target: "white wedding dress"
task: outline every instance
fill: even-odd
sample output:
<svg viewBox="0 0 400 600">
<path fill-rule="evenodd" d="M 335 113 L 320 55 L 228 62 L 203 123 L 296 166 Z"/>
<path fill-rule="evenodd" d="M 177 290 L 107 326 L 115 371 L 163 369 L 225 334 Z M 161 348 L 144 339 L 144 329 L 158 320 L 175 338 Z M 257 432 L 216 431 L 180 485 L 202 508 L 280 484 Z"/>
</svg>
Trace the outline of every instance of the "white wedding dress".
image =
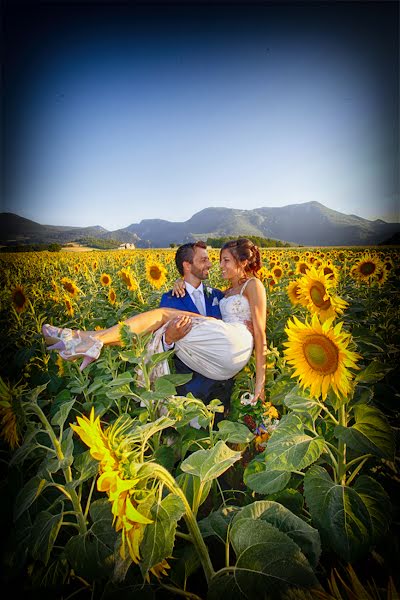
<svg viewBox="0 0 400 600">
<path fill-rule="evenodd" d="M 219 303 L 222 319 L 192 317 L 192 329 L 187 335 L 175 343 L 175 351 L 180 360 L 192 370 L 214 380 L 228 380 L 238 373 L 248 362 L 253 350 L 253 337 L 244 322 L 252 320 L 250 306 L 248 301 L 243 292 L 249 280 L 242 287 L 240 293 L 222 298 Z M 161 328 L 157 330 L 147 348 L 149 356 L 157 352 L 163 352 L 162 336 L 168 323 Z M 169 372 L 167 361 L 163 361 L 154 369 L 151 378 L 153 380 Z"/>
</svg>

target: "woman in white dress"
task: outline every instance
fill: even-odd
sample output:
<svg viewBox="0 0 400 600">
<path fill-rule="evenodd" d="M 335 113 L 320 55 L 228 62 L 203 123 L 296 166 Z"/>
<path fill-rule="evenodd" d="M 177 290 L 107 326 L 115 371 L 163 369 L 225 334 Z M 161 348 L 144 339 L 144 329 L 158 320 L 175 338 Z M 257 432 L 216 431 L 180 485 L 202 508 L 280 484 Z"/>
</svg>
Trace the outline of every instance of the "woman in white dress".
<svg viewBox="0 0 400 600">
<path fill-rule="evenodd" d="M 170 320 L 185 314 L 192 317 L 192 329 L 174 345 L 178 356 L 188 367 L 210 378 L 217 380 L 227 380 L 239 372 L 248 362 L 254 349 L 256 366 L 256 380 L 254 397 L 252 403 L 265 399 L 266 337 L 266 295 L 264 285 L 255 275 L 261 266 L 260 251 L 249 239 L 242 238 L 237 240 L 228 242 L 222 247 L 220 255 L 220 265 L 222 278 L 230 282 L 230 286 L 220 301 L 222 320 L 172 308 L 159 308 L 130 317 L 124 323 L 136 334 L 155 332 L 159 335 Z M 58 350 L 62 358 L 69 361 L 83 356 L 81 370 L 98 357 L 103 345 L 117 345 L 121 343 L 118 324 L 105 330 L 87 331 L 63 329 L 49 325 L 43 325 L 43 334 L 49 350 Z M 252 324 L 253 336 L 246 325 L 249 320 Z"/>
</svg>

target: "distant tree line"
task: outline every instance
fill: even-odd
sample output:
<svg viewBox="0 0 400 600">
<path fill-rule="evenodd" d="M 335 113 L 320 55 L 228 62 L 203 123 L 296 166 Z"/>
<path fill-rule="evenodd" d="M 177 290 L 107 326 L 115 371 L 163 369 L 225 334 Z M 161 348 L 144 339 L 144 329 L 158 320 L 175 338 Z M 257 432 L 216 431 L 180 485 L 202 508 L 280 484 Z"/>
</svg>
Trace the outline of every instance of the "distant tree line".
<svg viewBox="0 0 400 600">
<path fill-rule="evenodd" d="M 244 237 L 250 240 L 259 247 L 290 247 L 290 244 L 287 242 L 282 242 L 278 240 L 256 236 L 244 236 L 228 236 L 217 238 L 207 238 L 206 242 L 209 247 L 216 248 L 221 248 L 227 241 L 238 239 L 238 237 Z"/>
<path fill-rule="evenodd" d="M 62 249 L 62 245 L 58 243 L 40 244 L 42 243 L 35 243 L 33 244 L 5 246 L 0 248 L 0 252 L 38 252 L 45 251 L 54 252 L 58 252 Z"/>
<path fill-rule="evenodd" d="M 90 237 L 86 237 L 75 240 L 77 243 L 97 249 L 105 249 L 103 250 L 111 249 L 115 249 L 119 247 L 123 242 L 118 240 L 108 239 L 103 239 Z"/>
</svg>

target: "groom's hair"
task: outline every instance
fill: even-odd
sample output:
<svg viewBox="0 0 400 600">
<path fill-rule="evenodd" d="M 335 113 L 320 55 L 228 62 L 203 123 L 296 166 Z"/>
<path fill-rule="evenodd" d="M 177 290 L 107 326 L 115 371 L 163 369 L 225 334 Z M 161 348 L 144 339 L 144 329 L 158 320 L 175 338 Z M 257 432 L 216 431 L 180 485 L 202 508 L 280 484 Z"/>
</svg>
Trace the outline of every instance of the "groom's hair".
<svg viewBox="0 0 400 600">
<path fill-rule="evenodd" d="M 178 271 L 182 277 L 184 273 L 183 266 L 183 262 L 188 262 L 192 265 L 195 251 L 196 248 L 201 248 L 206 249 L 207 247 L 206 243 L 202 241 L 198 241 L 193 243 L 187 243 L 180 246 L 176 252 L 175 259 L 175 263 Z"/>
</svg>

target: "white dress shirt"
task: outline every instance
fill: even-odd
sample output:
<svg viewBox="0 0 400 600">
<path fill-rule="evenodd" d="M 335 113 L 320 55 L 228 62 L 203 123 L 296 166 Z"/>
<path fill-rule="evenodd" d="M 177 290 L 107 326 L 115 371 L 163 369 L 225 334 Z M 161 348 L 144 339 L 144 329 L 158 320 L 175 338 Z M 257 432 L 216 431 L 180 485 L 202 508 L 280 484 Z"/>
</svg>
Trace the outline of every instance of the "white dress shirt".
<svg viewBox="0 0 400 600">
<path fill-rule="evenodd" d="M 206 314 L 206 308 L 204 294 L 204 289 L 202 281 L 199 286 L 196 288 L 189 283 L 185 281 L 185 285 L 186 291 L 190 296 L 192 300 L 195 305 L 193 293 L 196 289 L 197 290 L 202 292 L 202 296 L 201 300 L 203 304 L 204 314 Z M 173 349 L 175 344 L 174 343 L 168 344 L 165 339 L 165 333 L 162 337 L 163 346 L 165 351 L 167 351 Z"/>
</svg>

